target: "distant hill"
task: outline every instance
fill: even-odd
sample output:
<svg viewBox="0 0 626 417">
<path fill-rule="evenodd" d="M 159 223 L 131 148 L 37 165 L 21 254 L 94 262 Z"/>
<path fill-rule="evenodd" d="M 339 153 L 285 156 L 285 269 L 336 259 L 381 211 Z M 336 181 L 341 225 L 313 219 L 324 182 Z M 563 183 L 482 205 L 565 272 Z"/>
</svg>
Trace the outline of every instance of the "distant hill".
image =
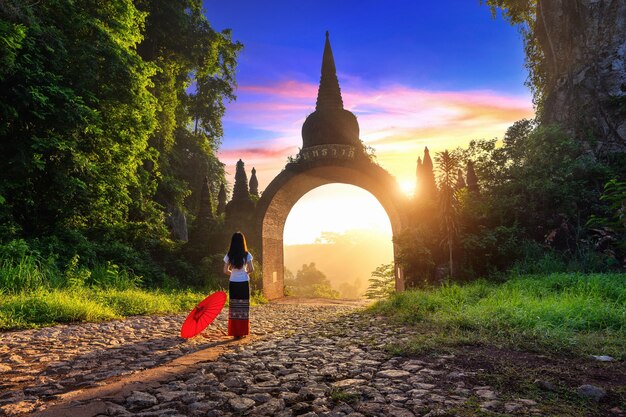
<svg viewBox="0 0 626 417">
<path fill-rule="evenodd" d="M 367 282 L 372 271 L 381 264 L 393 262 L 393 250 L 391 235 L 382 232 L 363 230 L 351 230 L 342 234 L 330 233 L 324 233 L 317 239 L 317 243 L 285 246 L 285 267 L 294 274 L 304 265 L 314 261 L 317 269 L 324 273 L 330 280 L 334 289 L 338 290 L 344 298 L 357 298 L 363 295 L 367 286 Z"/>
</svg>

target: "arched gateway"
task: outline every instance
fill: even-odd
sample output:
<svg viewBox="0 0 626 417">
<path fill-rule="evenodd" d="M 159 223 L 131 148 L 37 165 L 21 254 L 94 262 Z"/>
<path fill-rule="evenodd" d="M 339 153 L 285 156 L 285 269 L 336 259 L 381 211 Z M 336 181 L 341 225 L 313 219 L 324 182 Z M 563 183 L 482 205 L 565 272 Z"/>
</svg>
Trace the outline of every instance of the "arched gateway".
<svg viewBox="0 0 626 417">
<path fill-rule="evenodd" d="M 397 235 L 407 224 L 406 218 L 408 199 L 401 192 L 394 178 L 386 171 L 371 160 L 359 138 L 359 126 L 355 116 L 344 108 L 329 40 L 327 32 L 323 58 L 321 78 L 315 111 L 307 117 L 302 129 L 303 145 L 299 153 L 269 185 L 262 194 L 256 209 L 257 217 L 256 222 L 263 265 L 263 293 L 269 299 L 284 297 L 284 272 L 283 231 L 288 214 L 299 199 L 314 188 L 331 183 L 342 183 L 354 185 L 370 192 L 382 205 L 390 219 L 393 236 Z M 396 262 L 396 291 L 404 290 L 402 272 Z M 394 258 L 397 252 L 394 244 Z"/>
</svg>

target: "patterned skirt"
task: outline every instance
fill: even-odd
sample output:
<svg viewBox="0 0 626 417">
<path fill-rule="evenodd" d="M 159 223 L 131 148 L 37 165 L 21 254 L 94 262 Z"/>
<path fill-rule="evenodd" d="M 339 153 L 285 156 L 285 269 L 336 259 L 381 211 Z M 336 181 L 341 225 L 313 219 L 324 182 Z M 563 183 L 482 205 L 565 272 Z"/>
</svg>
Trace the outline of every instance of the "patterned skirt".
<svg viewBox="0 0 626 417">
<path fill-rule="evenodd" d="M 243 282 L 229 282 L 229 293 L 230 299 L 229 303 L 228 334 L 230 336 L 242 336 L 250 334 L 249 310 L 250 304 L 250 296 L 249 281 Z"/>
</svg>

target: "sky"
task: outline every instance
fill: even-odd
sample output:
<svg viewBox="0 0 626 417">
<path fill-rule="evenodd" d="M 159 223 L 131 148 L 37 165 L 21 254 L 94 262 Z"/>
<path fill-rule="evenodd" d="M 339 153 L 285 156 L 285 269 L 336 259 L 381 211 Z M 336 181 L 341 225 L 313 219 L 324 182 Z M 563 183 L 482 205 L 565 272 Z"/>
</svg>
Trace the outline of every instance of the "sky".
<svg viewBox="0 0 626 417">
<path fill-rule="evenodd" d="M 490 10 L 475 0 L 407 1 L 354 0 L 316 1 L 230 1 L 205 0 L 204 5 L 208 20 L 216 30 L 232 29 L 233 38 L 245 45 L 239 57 L 237 73 L 237 101 L 228 104 L 224 120 L 224 137 L 219 154 L 231 179 L 237 159 L 242 158 L 248 172 L 255 166 L 260 190 L 264 189 L 286 164 L 288 156 L 295 156 L 302 143 L 301 128 L 306 116 L 314 111 L 326 29 L 329 33 L 345 107 L 357 116 L 363 142 L 375 149 L 378 163 L 392 174 L 407 193 L 413 189 L 416 159 L 427 145 L 432 153 L 465 145 L 472 139 L 500 137 L 514 121 L 533 115 L 531 95 L 524 83 L 526 77 L 522 41 L 518 32 L 501 18 L 493 19 Z M 302 219 L 324 205 L 346 207 L 341 211 L 348 221 L 351 208 L 368 206 L 374 217 L 376 201 L 348 187 L 327 186 L 306 195 L 294 206 L 293 215 L 303 211 Z M 286 227 L 285 242 L 305 243 L 297 230 L 290 232 Z M 375 227 L 366 222 L 355 227 Z M 336 226 L 326 226 L 329 231 L 337 231 Z"/>
</svg>

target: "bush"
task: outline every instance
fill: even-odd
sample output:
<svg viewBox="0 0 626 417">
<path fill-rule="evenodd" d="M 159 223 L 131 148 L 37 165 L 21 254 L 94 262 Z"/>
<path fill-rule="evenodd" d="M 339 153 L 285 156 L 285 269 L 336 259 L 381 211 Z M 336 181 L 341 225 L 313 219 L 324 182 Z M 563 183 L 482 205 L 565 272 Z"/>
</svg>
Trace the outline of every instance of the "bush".
<svg viewBox="0 0 626 417">
<path fill-rule="evenodd" d="M 48 288 L 58 283 L 60 275 L 53 258 L 43 259 L 38 252 L 32 250 L 24 240 L 15 240 L 0 246 L 0 292 L 16 293 L 26 291 L 33 291 L 42 288 Z"/>
<path fill-rule="evenodd" d="M 395 284 L 394 263 L 387 264 L 383 264 L 378 267 L 372 272 L 371 277 L 368 281 L 369 283 L 365 296 L 369 299 L 374 299 L 387 298 L 395 292 Z"/>
</svg>

